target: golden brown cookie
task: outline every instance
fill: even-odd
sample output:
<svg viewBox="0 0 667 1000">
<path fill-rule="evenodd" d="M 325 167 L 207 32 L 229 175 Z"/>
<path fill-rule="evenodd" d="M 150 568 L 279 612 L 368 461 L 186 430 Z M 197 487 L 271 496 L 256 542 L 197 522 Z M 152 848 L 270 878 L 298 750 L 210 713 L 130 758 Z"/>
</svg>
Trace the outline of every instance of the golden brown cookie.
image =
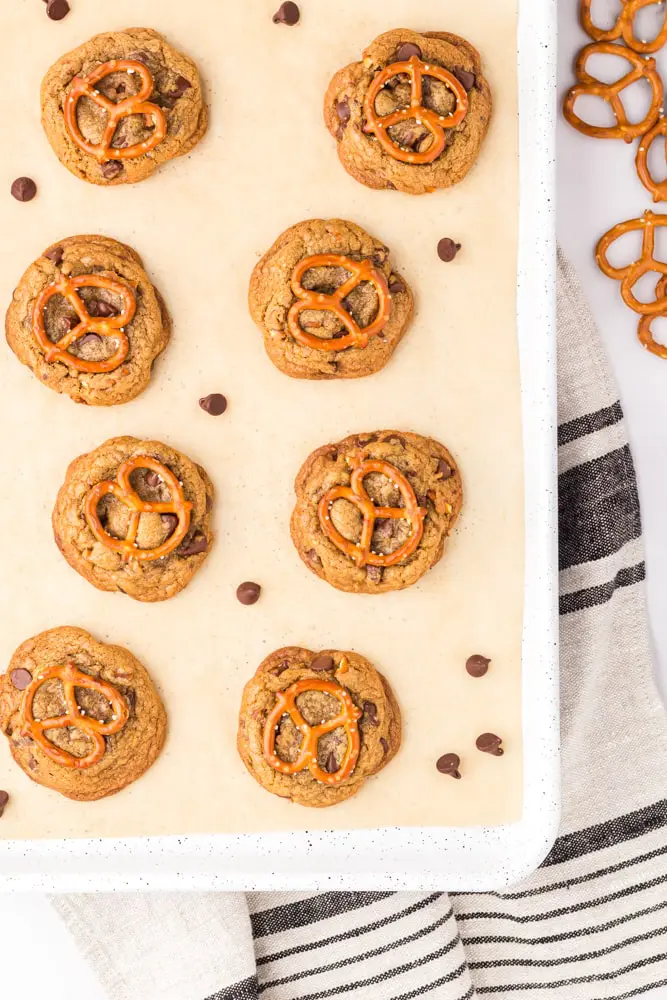
<svg viewBox="0 0 667 1000">
<path fill-rule="evenodd" d="M 99 642 L 81 628 L 66 626 L 48 630 L 24 642 L 15 652 L 5 674 L 0 677 L 0 729 L 8 739 L 13 759 L 31 779 L 74 800 L 94 800 L 116 793 L 141 776 L 156 761 L 166 739 L 166 715 L 159 696 L 144 666 L 127 649 Z"/>
<path fill-rule="evenodd" d="M 456 463 L 447 449 L 434 439 L 403 431 L 380 431 L 352 435 L 337 443 L 317 449 L 306 459 L 294 483 L 297 500 L 291 521 L 291 536 L 300 556 L 311 571 L 341 591 L 376 594 L 406 588 L 422 577 L 442 556 L 445 543 L 462 507 L 462 482 Z"/>
<path fill-rule="evenodd" d="M 157 31 L 144 28 L 129 28 L 97 35 L 59 59 L 46 74 L 41 87 L 42 123 L 48 139 L 60 161 L 75 175 L 94 184 L 107 185 L 138 182 L 149 176 L 162 163 L 191 151 L 206 132 L 208 117 L 198 70 L 192 60 L 169 45 Z"/>
<path fill-rule="evenodd" d="M 446 32 L 417 32 L 407 29 L 396 29 L 380 35 L 364 51 L 360 60 L 335 73 L 325 96 L 324 113 L 327 127 L 338 143 L 338 153 L 343 166 L 355 179 L 372 188 L 389 188 L 412 194 L 421 194 L 452 186 L 463 179 L 476 161 L 491 118 L 492 103 L 489 85 L 483 77 L 479 53 L 464 39 Z"/>
<path fill-rule="evenodd" d="M 83 235 L 66 238 L 50 246 L 27 270 L 19 282 L 6 316 L 6 339 L 18 358 L 48 387 L 71 397 L 74 401 L 91 405 L 112 405 L 126 402 L 140 394 L 148 385 L 154 360 L 166 347 L 170 334 L 170 320 L 162 299 L 144 270 L 141 259 L 133 249 L 113 239 L 97 235 Z"/>
<path fill-rule="evenodd" d="M 265 659 L 244 689 L 240 713 L 237 744 L 241 758 L 254 778 L 268 791 L 302 805 L 316 807 L 335 805 L 358 792 L 367 778 L 379 772 L 398 751 L 401 741 L 401 719 L 399 707 L 387 681 L 366 658 L 349 651 L 327 650 L 317 653 L 298 647 L 285 647 L 274 652 Z"/>
<path fill-rule="evenodd" d="M 339 219 L 325 220 L 313 219 L 296 224 L 282 234 L 255 267 L 250 281 L 249 304 L 251 315 L 263 334 L 266 351 L 277 368 L 293 377 L 315 379 L 354 378 L 372 374 L 385 366 L 410 323 L 413 312 L 413 297 L 408 285 L 392 265 L 387 247 L 354 223 Z"/>
<path fill-rule="evenodd" d="M 165 600 L 175 595 L 187 585 L 205 560 L 213 540 L 211 517 L 214 489 L 204 469 L 176 450 L 160 442 L 119 436 L 109 440 L 90 453 L 82 455 L 71 463 L 55 504 L 52 519 L 55 540 L 69 564 L 98 589 L 122 592 L 137 600 L 150 602 Z"/>
</svg>

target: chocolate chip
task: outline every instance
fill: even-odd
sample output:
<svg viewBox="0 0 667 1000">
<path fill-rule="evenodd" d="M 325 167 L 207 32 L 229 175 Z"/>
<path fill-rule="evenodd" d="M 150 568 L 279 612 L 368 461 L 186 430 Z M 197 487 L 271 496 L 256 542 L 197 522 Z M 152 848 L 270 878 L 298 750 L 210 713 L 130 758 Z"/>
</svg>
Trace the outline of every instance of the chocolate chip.
<svg viewBox="0 0 667 1000">
<path fill-rule="evenodd" d="M 184 93 L 189 89 L 191 89 L 192 85 L 185 77 L 179 75 L 176 80 L 173 87 L 170 91 L 165 92 L 165 96 L 172 99 L 177 99 L 183 96 Z"/>
<path fill-rule="evenodd" d="M 387 435 L 382 440 L 387 442 L 391 444 L 397 444 L 405 449 L 407 447 L 407 443 L 405 438 L 399 435 Z"/>
<path fill-rule="evenodd" d="M 366 574 L 369 581 L 375 584 L 380 584 L 382 580 L 383 570 L 381 566 L 367 565 L 366 568 Z"/>
<path fill-rule="evenodd" d="M 14 198 L 21 202 L 29 202 L 34 198 L 37 192 L 37 187 L 34 181 L 28 177 L 19 177 L 11 184 L 11 193 Z"/>
<path fill-rule="evenodd" d="M 186 557 L 206 552 L 208 548 L 208 542 L 204 534 L 198 533 L 193 536 L 188 540 L 185 541 L 175 550 L 178 555 Z"/>
<path fill-rule="evenodd" d="M 34 757 L 30 756 L 28 760 L 28 766 L 32 771 L 36 770 L 38 766 L 38 762 L 37 761 Z"/>
<path fill-rule="evenodd" d="M 48 0 L 46 11 L 49 18 L 55 21 L 58 21 L 64 18 L 70 11 L 69 3 L 65 0 Z"/>
<path fill-rule="evenodd" d="M 272 668 L 269 672 L 277 676 L 286 670 L 290 665 L 288 660 L 282 660 L 279 664 Z"/>
<path fill-rule="evenodd" d="M 467 92 L 471 91 L 476 81 L 475 74 L 472 73 L 461 68 L 456 68 L 451 70 L 452 75 L 461 83 Z"/>
<path fill-rule="evenodd" d="M 461 248 L 461 243 L 455 243 L 452 239 L 447 237 L 440 240 L 437 247 L 437 252 L 440 259 L 444 262 L 451 262 Z"/>
<path fill-rule="evenodd" d="M 372 434 L 370 435 L 356 435 L 355 442 L 358 447 L 363 447 L 378 440 L 378 434 Z"/>
<path fill-rule="evenodd" d="M 312 549 L 306 552 L 306 557 L 310 563 L 314 565 L 321 566 L 322 565 L 322 561 L 315 549 Z"/>
<path fill-rule="evenodd" d="M 406 286 L 401 280 L 397 278 L 393 278 L 389 286 L 389 290 L 391 294 L 398 294 L 406 291 Z"/>
<path fill-rule="evenodd" d="M 145 481 L 146 485 L 150 488 L 155 488 L 161 484 L 162 480 L 160 476 L 153 470 L 149 470 L 145 476 Z M 167 516 L 174 516 L 172 515 L 164 515 Z"/>
<path fill-rule="evenodd" d="M 129 709 L 131 714 L 134 713 L 136 706 L 136 692 L 134 688 L 128 688 L 124 693 L 125 700 L 127 701 Z"/>
<path fill-rule="evenodd" d="M 77 341 L 79 347 L 93 347 L 98 345 L 102 342 L 102 338 L 97 334 L 91 332 L 86 334 Z M 68 318 L 69 323 L 75 324 L 77 321 Z"/>
<path fill-rule="evenodd" d="M 484 733 L 477 738 L 476 743 L 476 748 L 482 752 L 490 754 L 494 756 L 502 756 L 504 751 L 501 745 L 503 739 L 492 733 Z"/>
<path fill-rule="evenodd" d="M 333 670 L 335 665 L 334 660 L 332 656 L 323 654 L 316 657 L 310 664 L 310 668 L 316 672 Z"/>
<path fill-rule="evenodd" d="M 273 23 L 280 24 L 284 24 L 291 26 L 297 24 L 300 18 L 300 10 L 296 3 L 287 0 L 282 3 L 277 11 L 273 16 Z"/>
<path fill-rule="evenodd" d="M 175 514 L 169 513 L 160 514 L 161 522 L 168 532 L 167 538 L 173 534 L 178 524 L 178 518 Z"/>
<path fill-rule="evenodd" d="M 0 790 L 0 817 L 2 816 L 5 808 L 9 800 L 9 793 L 3 790 Z"/>
<path fill-rule="evenodd" d="M 208 414 L 216 416 L 223 414 L 227 407 L 227 400 L 225 396 L 219 393 L 212 393 L 199 399 L 199 406 Z"/>
<path fill-rule="evenodd" d="M 237 587 L 236 595 L 239 601 L 245 605 L 252 605 L 258 601 L 261 591 L 261 586 L 256 583 L 247 581 L 241 584 Z"/>
<path fill-rule="evenodd" d="M 466 661 L 465 668 L 469 675 L 476 678 L 479 678 L 485 675 L 488 671 L 490 659 L 480 654 L 473 654 Z"/>
<path fill-rule="evenodd" d="M 10 672 L 10 679 L 14 687 L 19 690 L 24 690 L 28 687 L 32 680 L 32 675 L 26 668 L 16 668 Z"/>
<path fill-rule="evenodd" d="M 450 478 L 453 472 L 452 468 L 444 459 L 439 459 L 437 467 L 437 475 L 443 480 Z"/>
<path fill-rule="evenodd" d="M 118 311 L 111 305 L 105 301 L 100 299 L 91 299 L 86 304 L 86 308 L 90 316 L 98 318 L 108 318 L 118 315 Z"/>
<path fill-rule="evenodd" d="M 377 708 L 376 704 L 370 701 L 364 701 L 362 706 L 365 719 L 374 727 L 378 727 L 380 724 L 377 713 Z"/>
<path fill-rule="evenodd" d="M 135 61 L 140 62 L 144 64 L 148 64 L 151 59 L 151 54 L 143 50 L 139 50 L 128 55 L 127 59 L 131 61 Z"/>
<path fill-rule="evenodd" d="M 389 746 L 387 740 L 383 738 L 380 739 L 380 745 L 381 743 L 385 756 L 389 751 Z"/>
<path fill-rule="evenodd" d="M 347 99 L 344 99 L 336 103 L 335 108 L 338 118 L 342 124 L 347 124 L 351 116 L 351 111 Z"/>
<path fill-rule="evenodd" d="M 110 160 L 101 165 L 101 172 L 104 178 L 110 180 L 115 178 L 120 175 L 124 168 L 122 162 L 117 160 Z"/>
<path fill-rule="evenodd" d="M 461 774 L 459 770 L 461 761 L 459 756 L 454 753 L 449 753 L 442 756 L 437 760 L 436 765 L 437 770 L 441 773 L 452 777 L 456 779 L 461 779 Z"/>
<path fill-rule="evenodd" d="M 60 246 L 56 246 L 47 251 L 44 255 L 46 258 L 50 260 L 57 266 L 61 264 L 64 254 L 64 249 Z"/>
<path fill-rule="evenodd" d="M 325 763 L 325 770 L 329 773 L 335 773 L 339 769 L 333 749 L 329 754 Z"/>
<path fill-rule="evenodd" d="M 396 53 L 396 61 L 400 62 L 407 61 L 414 56 L 421 59 L 422 55 L 421 49 L 416 44 L 407 42 L 402 44 L 398 49 Z"/>
<path fill-rule="evenodd" d="M 169 97 L 164 95 L 158 95 L 152 99 L 152 103 L 156 104 L 159 108 L 170 110 L 174 108 L 176 103 L 176 98 Z"/>
</svg>

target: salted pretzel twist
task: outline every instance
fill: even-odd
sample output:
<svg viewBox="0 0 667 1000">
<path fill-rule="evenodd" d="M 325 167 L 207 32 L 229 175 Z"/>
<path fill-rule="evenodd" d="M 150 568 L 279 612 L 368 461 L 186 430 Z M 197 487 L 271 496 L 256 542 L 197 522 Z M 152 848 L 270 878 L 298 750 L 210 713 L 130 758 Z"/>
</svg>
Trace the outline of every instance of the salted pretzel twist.
<svg viewBox="0 0 667 1000">
<path fill-rule="evenodd" d="M 661 358 L 667 359 L 667 346 L 656 341 L 652 333 L 652 323 L 656 316 L 667 316 L 667 275 L 663 275 L 659 280 L 656 287 L 656 300 L 661 301 L 663 307 L 659 312 L 652 315 L 643 315 L 640 320 L 638 326 L 637 335 L 641 343 L 648 351 Z"/>
<path fill-rule="evenodd" d="M 123 562 L 131 560 L 152 561 L 162 558 L 175 550 L 184 539 L 190 526 L 192 503 L 185 500 L 182 485 L 169 468 L 150 456 L 140 455 L 123 462 L 118 469 L 116 480 L 98 482 L 87 495 L 84 505 L 84 514 L 89 527 L 96 539 L 107 548 L 121 555 Z M 177 525 L 171 535 L 160 545 L 154 548 L 139 548 L 136 540 L 142 513 L 171 513 L 177 517 Z M 97 509 L 100 501 L 110 494 L 131 511 L 128 532 L 124 540 L 109 534 L 102 525 Z M 130 474 L 138 468 L 146 468 L 158 474 L 171 492 L 171 500 L 163 502 L 149 502 L 142 500 L 130 483 Z"/>
<path fill-rule="evenodd" d="M 660 182 L 655 180 L 651 173 L 648 163 L 649 152 L 653 143 L 661 135 L 665 144 L 665 156 L 667 160 L 667 118 L 663 117 L 641 138 L 638 148 L 636 158 L 636 167 L 639 178 L 644 186 L 653 196 L 653 202 L 667 201 L 667 179 Z"/>
<path fill-rule="evenodd" d="M 612 139 L 622 138 L 629 143 L 652 127 L 659 117 L 664 93 L 663 83 L 653 58 L 646 58 L 630 49 L 607 42 L 594 42 L 584 47 L 578 55 L 575 66 L 575 72 L 578 82 L 567 93 L 564 100 L 563 111 L 566 120 L 581 133 L 595 138 Z M 622 91 L 643 77 L 650 83 L 652 95 L 650 108 L 642 121 L 635 123 L 629 123 L 621 96 Z M 616 118 L 616 126 L 597 126 L 584 122 L 574 111 L 576 100 L 583 95 L 598 96 L 608 102 Z M 589 58 L 599 54 L 620 56 L 631 64 L 631 69 L 615 83 L 605 84 L 588 73 L 586 67 Z"/>
<path fill-rule="evenodd" d="M 40 670 L 23 694 L 20 710 L 21 732 L 32 739 L 49 758 L 59 765 L 73 769 L 86 769 L 99 762 L 105 754 L 106 746 L 105 737 L 115 734 L 122 730 L 129 718 L 129 709 L 126 700 L 113 685 L 95 678 L 81 671 L 71 662 L 64 665 L 56 665 Z M 49 680 L 60 680 L 67 711 L 64 715 L 37 720 L 34 715 L 34 700 L 40 688 Z M 47 731 L 72 727 L 83 732 L 93 744 L 89 753 L 81 758 L 64 749 L 58 747 L 45 735 Z M 76 696 L 76 688 L 92 690 L 101 695 L 110 703 L 113 719 L 105 723 L 86 714 L 79 706 Z"/>
<path fill-rule="evenodd" d="M 654 53 L 661 49 L 667 40 L 667 16 L 659 33 L 651 42 L 638 39 L 634 33 L 634 20 L 637 13 L 642 9 L 648 6 L 657 5 L 661 0 L 622 0 L 623 6 L 613 27 L 607 30 L 598 28 L 592 21 L 591 10 L 592 0 L 580 0 L 580 22 L 587 34 L 597 42 L 613 42 L 622 39 L 626 46 L 636 52 L 644 54 Z"/>
<path fill-rule="evenodd" d="M 265 759 L 270 766 L 281 773 L 292 775 L 302 771 L 307 767 L 316 781 L 329 785 L 339 785 L 352 774 L 360 752 L 360 737 L 357 723 L 363 713 L 354 703 L 348 690 L 334 681 L 306 678 L 294 683 L 284 691 L 276 693 L 276 705 L 266 719 L 264 730 L 263 745 Z M 296 700 L 299 695 L 308 691 L 325 692 L 338 700 L 342 710 L 339 715 L 316 726 L 309 726 L 297 706 Z M 332 773 L 323 770 L 318 763 L 318 744 L 320 738 L 338 728 L 344 728 L 347 739 L 347 746 L 339 769 Z M 296 761 L 290 763 L 283 760 L 276 754 L 275 745 L 281 719 L 285 714 L 289 716 L 296 727 L 304 735 Z"/>
<path fill-rule="evenodd" d="M 654 272 L 658 275 L 667 275 L 667 263 L 656 259 L 654 255 L 655 229 L 667 226 L 667 215 L 656 214 L 647 210 L 642 217 L 620 223 L 613 227 L 599 240 L 596 250 L 596 258 L 598 265 L 604 274 L 621 282 L 620 288 L 623 301 L 634 311 L 642 315 L 656 315 L 664 311 L 665 302 L 661 299 L 645 303 L 638 300 L 633 293 L 633 288 L 645 274 Z M 615 267 L 610 264 L 607 254 L 612 244 L 623 235 L 635 231 L 642 231 L 642 249 L 640 257 L 627 266 Z"/>
<path fill-rule="evenodd" d="M 364 102 L 364 113 L 367 123 L 367 129 L 373 132 L 383 150 L 395 159 L 409 164 L 430 164 L 440 156 L 446 145 L 446 131 L 460 124 L 468 113 L 469 101 L 468 94 L 463 85 L 453 74 L 441 67 L 424 62 L 415 55 L 408 60 L 393 63 L 384 68 L 372 81 L 367 91 Z M 378 115 L 375 107 L 378 94 L 392 78 L 400 74 L 407 74 L 411 80 L 411 95 L 409 107 L 398 109 L 386 115 Z M 422 152 L 414 152 L 401 146 L 391 138 L 387 129 L 404 121 L 413 119 L 420 125 L 424 126 L 431 135 L 433 140 L 430 146 Z M 453 94 L 456 102 L 454 110 L 450 115 L 443 116 L 423 104 L 423 77 L 430 77 L 440 80 Z"/>
<path fill-rule="evenodd" d="M 367 259 L 356 261 L 346 256 L 331 254 L 320 254 L 303 258 L 294 269 L 291 280 L 291 288 L 297 299 L 288 312 L 288 325 L 291 334 L 298 343 L 311 348 L 326 351 L 338 351 L 351 347 L 366 348 L 370 339 L 382 331 L 388 321 L 391 309 L 391 296 L 385 276 Z M 361 328 L 344 305 L 345 298 L 362 282 L 368 282 L 373 285 L 378 297 L 378 310 L 374 319 L 368 326 Z M 336 315 L 347 331 L 345 336 L 328 339 L 310 334 L 301 327 L 300 316 L 304 310 L 328 311 Z M 351 273 L 350 277 L 331 294 L 327 294 L 305 289 L 301 282 L 306 271 L 320 267 L 340 267 Z"/>
<path fill-rule="evenodd" d="M 135 292 L 125 284 L 96 274 L 84 274 L 74 277 L 60 276 L 57 281 L 47 287 L 35 301 L 32 318 L 32 331 L 48 362 L 60 361 L 81 372 L 94 373 L 110 372 L 119 367 L 128 355 L 130 343 L 124 329 L 134 318 L 137 305 Z M 79 322 L 56 343 L 48 337 L 45 324 L 45 310 L 51 298 L 57 295 L 64 297 L 76 312 Z M 78 293 L 78 289 L 91 287 L 103 289 L 116 295 L 121 299 L 122 309 L 118 315 L 107 318 L 97 318 L 90 315 L 84 301 Z M 69 349 L 73 343 L 89 333 L 93 333 L 105 338 L 114 338 L 117 343 L 116 349 L 110 357 L 97 361 L 84 360 L 71 353 Z"/>
<path fill-rule="evenodd" d="M 65 126 L 73 142 L 82 150 L 102 163 L 112 160 L 120 160 L 137 158 L 152 150 L 165 138 L 167 131 L 166 118 L 161 108 L 148 100 L 154 90 L 154 81 L 150 70 L 141 62 L 129 59 L 108 61 L 86 76 L 75 76 L 65 99 L 64 114 Z M 94 143 L 86 139 L 82 133 L 77 120 L 78 103 L 84 95 L 108 113 L 108 120 L 100 143 Z M 96 89 L 96 84 L 112 73 L 122 71 L 139 75 L 141 82 L 140 90 L 136 94 L 117 102 L 111 101 Z M 147 126 L 152 120 L 155 130 L 145 141 L 125 147 L 112 147 L 113 138 L 121 120 L 132 115 L 144 115 Z"/>
<path fill-rule="evenodd" d="M 353 453 L 347 460 L 352 470 L 350 486 L 336 486 L 326 492 L 318 503 L 318 516 L 321 528 L 330 541 L 360 568 L 368 565 L 387 567 L 401 563 L 415 552 L 421 540 L 427 509 L 419 505 L 414 491 L 408 479 L 394 466 L 383 460 L 364 460 L 361 453 Z M 383 554 L 372 551 L 371 547 L 376 519 L 403 519 L 409 522 L 412 530 L 407 540 L 391 553 Z M 330 510 L 337 499 L 344 499 L 356 506 L 363 517 L 359 543 L 351 542 L 340 533 L 333 523 Z M 393 482 L 399 491 L 404 503 L 404 507 L 376 507 L 364 487 L 364 478 L 373 472 L 382 474 Z"/>
</svg>

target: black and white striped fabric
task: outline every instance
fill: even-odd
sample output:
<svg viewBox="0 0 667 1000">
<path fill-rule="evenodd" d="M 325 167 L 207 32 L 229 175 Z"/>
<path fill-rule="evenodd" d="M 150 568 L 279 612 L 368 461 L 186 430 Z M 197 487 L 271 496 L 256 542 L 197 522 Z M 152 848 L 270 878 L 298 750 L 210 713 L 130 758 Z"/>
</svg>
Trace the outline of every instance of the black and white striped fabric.
<svg viewBox="0 0 667 1000">
<path fill-rule="evenodd" d="M 567 262 L 559 260 L 559 334 L 560 582 L 564 810 L 560 835 L 544 864 L 526 883 L 501 893 L 476 894 L 349 892 L 176 896 L 61 897 L 53 901 L 87 952 L 112 1000 L 376 1000 L 407 1000 L 423 996 L 440 1000 L 459 1000 L 510 993 L 531 1000 L 626 1000 L 667 984 L 667 722 L 653 680 L 642 585 L 644 570 L 637 488 L 620 404 L 589 314 Z"/>
</svg>

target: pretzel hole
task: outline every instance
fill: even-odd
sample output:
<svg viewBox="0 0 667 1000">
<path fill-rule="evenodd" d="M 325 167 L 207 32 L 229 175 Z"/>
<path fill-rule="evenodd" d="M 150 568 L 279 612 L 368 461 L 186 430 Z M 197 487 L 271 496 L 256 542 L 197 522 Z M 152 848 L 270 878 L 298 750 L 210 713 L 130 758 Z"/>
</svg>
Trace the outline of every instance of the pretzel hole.
<svg viewBox="0 0 667 1000">
<path fill-rule="evenodd" d="M 591 7 L 590 14 L 593 25 L 602 31 L 606 32 L 612 29 L 616 25 L 618 18 L 622 11 L 624 4 L 619 0 L 593 0 Z"/>
<path fill-rule="evenodd" d="M 652 339 L 660 346 L 667 348 L 667 315 L 657 315 L 651 319 L 650 331 Z"/>
<path fill-rule="evenodd" d="M 76 727 L 71 727 L 47 729 L 42 732 L 46 740 L 58 748 L 78 758 L 82 758 L 90 754 L 93 748 L 93 741 L 87 734 Z"/>
<path fill-rule="evenodd" d="M 611 128 L 616 126 L 617 122 L 613 110 L 608 102 L 600 96 L 585 93 L 578 96 L 574 103 L 574 111 L 580 120 L 591 126 L 602 128 Z"/>
<path fill-rule="evenodd" d="M 665 24 L 667 17 L 667 10 L 664 5 L 660 5 L 657 1 L 638 10 L 633 20 L 633 31 L 634 37 L 643 42 L 651 42 L 655 40 L 662 30 Z"/>
<path fill-rule="evenodd" d="M 362 515 L 355 504 L 345 499 L 341 498 L 334 501 L 331 507 L 330 512 L 331 519 L 336 530 L 346 539 L 351 542 L 356 544 L 360 541 L 363 521 Z"/>
<path fill-rule="evenodd" d="M 659 272 L 649 271 L 642 276 L 632 287 L 632 293 L 637 300 L 641 303 L 652 303 L 656 298 L 656 279 L 660 280 Z"/>
<path fill-rule="evenodd" d="M 667 148 L 665 136 L 658 135 L 651 143 L 647 153 L 647 165 L 652 178 L 657 183 L 662 183 L 667 177 Z"/>
<path fill-rule="evenodd" d="M 386 130 L 393 143 L 405 150 L 421 153 L 426 152 L 434 142 L 433 136 L 423 124 L 419 124 L 416 119 L 407 119 L 390 127 Z"/>
<path fill-rule="evenodd" d="M 411 538 L 413 530 L 408 520 L 394 518 L 376 519 L 371 546 L 372 551 L 381 555 L 390 555 Z"/>
<path fill-rule="evenodd" d="M 143 114 L 133 114 L 123 117 L 118 123 L 111 142 L 111 148 L 120 149 L 139 144 L 150 138 L 155 128 L 155 122 L 152 116 Z"/>
<path fill-rule="evenodd" d="M 586 60 L 585 68 L 587 73 L 603 84 L 613 84 L 617 82 L 634 68 L 633 64 L 621 54 L 624 50 L 620 46 L 618 55 L 605 52 L 592 52 Z M 626 93 L 631 89 L 627 88 L 623 93 L 624 103 Z"/>
</svg>

